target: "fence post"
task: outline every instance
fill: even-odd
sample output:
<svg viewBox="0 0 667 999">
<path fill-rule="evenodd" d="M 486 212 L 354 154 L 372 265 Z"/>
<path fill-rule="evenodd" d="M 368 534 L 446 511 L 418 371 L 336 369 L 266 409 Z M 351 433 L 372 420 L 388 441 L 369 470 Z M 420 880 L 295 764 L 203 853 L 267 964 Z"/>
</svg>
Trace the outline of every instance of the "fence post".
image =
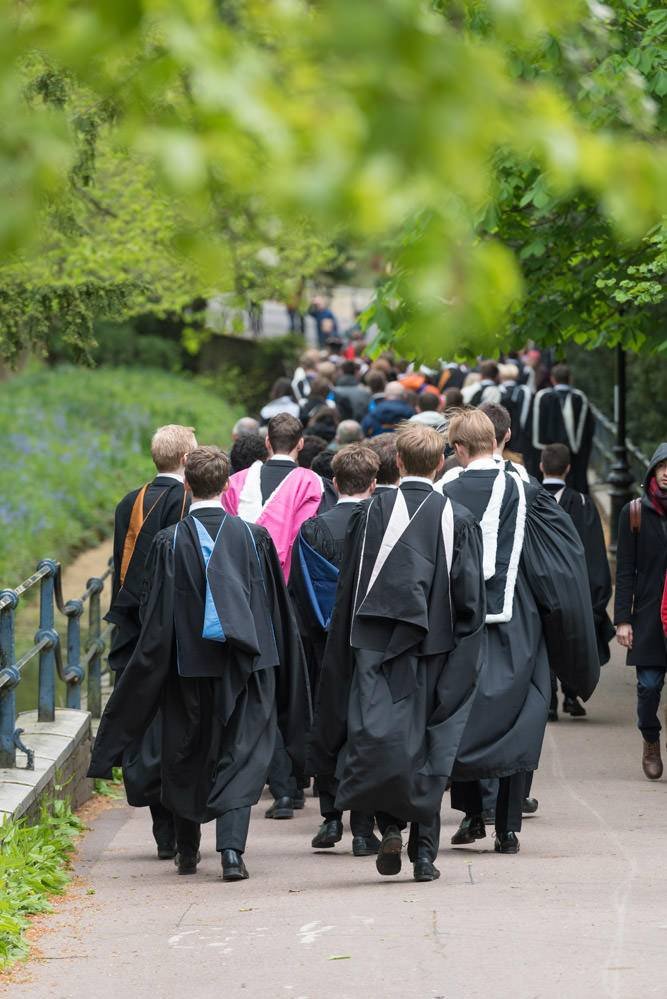
<svg viewBox="0 0 667 999">
<path fill-rule="evenodd" d="M 101 632 L 101 606 L 100 597 L 104 584 L 103 579 L 93 578 L 88 581 L 87 586 L 90 592 L 89 623 L 89 648 L 96 649 L 88 665 L 88 691 L 87 706 L 93 718 L 100 718 L 102 711 L 101 678 L 101 655 L 102 651 L 100 638 Z"/>
<path fill-rule="evenodd" d="M 13 678 L 11 668 L 15 661 L 15 644 L 14 637 L 15 611 L 18 604 L 18 595 L 12 590 L 0 590 L 0 601 L 8 601 L 0 612 L 0 676 L 5 675 L 9 679 L 0 690 L 0 767 L 11 768 L 16 766 L 16 748 L 14 737 L 16 722 L 16 698 L 14 688 L 19 678 L 17 673 Z"/>
<path fill-rule="evenodd" d="M 55 561 L 48 559 L 39 562 L 38 569 L 47 568 L 49 572 L 41 579 L 40 590 L 40 625 L 35 637 L 36 644 L 46 639 L 46 644 L 39 654 L 38 722 L 47 722 L 55 720 L 56 678 L 56 656 L 55 647 L 58 640 L 58 635 L 54 628 L 54 580 L 59 567 Z"/>
<path fill-rule="evenodd" d="M 83 676 L 83 671 L 81 665 L 81 619 L 84 608 L 82 600 L 74 599 L 67 602 L 65 606 L 65 611 L 67 618 L 67 660 L 66 675 L 78 677 L 73 681 L 67 683 L 66 698 L 66 707 L 74 709 L 81 709 L 81 687 Z"/>
<path fill-rule="evenodd" d="M 613 447 L 614 460 L 611 467 L 608 479 L 611 506 L 609 551 L 614 556 L 616 552 L 620 511 L 632 497 L 633 476 L 629 468 L 626 435 L 626 353 L 619 344 L 616 349 L 617 369 L 617 379 L 615 389 L 615 403 L 616 441 Z"/>
</svg>

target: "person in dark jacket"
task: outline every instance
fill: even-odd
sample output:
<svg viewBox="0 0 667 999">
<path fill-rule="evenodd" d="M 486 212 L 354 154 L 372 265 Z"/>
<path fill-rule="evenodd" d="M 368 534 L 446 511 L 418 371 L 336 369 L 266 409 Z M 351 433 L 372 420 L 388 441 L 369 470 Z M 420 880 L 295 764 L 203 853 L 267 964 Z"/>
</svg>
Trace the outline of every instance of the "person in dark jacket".
<svg viewBox="0 0 667 999">
<path fill-rule="evenodd" d="M 366 435 L 370 437 L 386 432 L 394 431 L 400 423 L 410 419 L 414 414 L 414 409 L 407 403 L 405 390 L 401 383 L 395 381 L 387 384 L 384 397 L 374 408 L 370 409 L 362 421 L 362 427 Z"/>
<path fill-rule="evenodd" d="M 667 441 L 658 447 L 649 464 L 641 500 L 632 501 L 621 510 L 618 531 L 616 592 L 614 614 L 617 641 L 627 650 L 627 664 L 635 667 L 637 674 L 637 704 L 638 726 L 643 738 L 642 766 L 645 776 L 652 780 L 659 779 L 663 772 L 659 738 L 661 729 L 658 712 L 667 666 L 667 654 L 661 622 L 661 601 L 667 564 Z"/>
<path fill-rule="evenodd" d="M 109 665 L 119 680 L 133 654 L 141 632 L 140 603 L 146 561 L 154 538 L 162 529 L 179 522 L 188 511 L 189 503 L 184 484 L 184 470 L 187 454 L 198 445 L 192 428 L 179 425 L 165 425 L 156 431 L 151 442 L 151 455 L 157 471 L 156 477 L 148 484 L 127 494 L 116 507 L 114 527 L 112 601 L 105 619 L 114 625 L 109 655 Z M 127 747 L 122 759 L 123 777 L 128 803 L 134 807 L 150 807 L 152 819 L 152 829 L 159 859 L 172 859 L 176 853 L 173 815 L 161 802 L 161 779 L 160 760 L 161 718 L 159 710 L 143 735 Z"/>
</svg>

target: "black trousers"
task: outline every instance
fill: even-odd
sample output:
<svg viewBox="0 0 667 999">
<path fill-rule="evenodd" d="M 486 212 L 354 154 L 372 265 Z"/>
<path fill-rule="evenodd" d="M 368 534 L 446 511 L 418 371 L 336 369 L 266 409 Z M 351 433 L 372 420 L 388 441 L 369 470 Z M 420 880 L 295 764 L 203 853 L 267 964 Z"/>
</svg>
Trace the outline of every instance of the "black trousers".
<svg viewBox="0 0 667 999">
<path fill-rule="evenodd" d="M 326 778 L 318 777 L 317 782 L 319 797 L 320 813 L 323 819 L 328 821 L 336 819 L 341 820 L 343 812 L 335 807 L 335 799 L 337 788 L 337 782 L 335 778 L 331 777 Z M 352 810 L 350 814 L 350 827 L 353 836 L 361 836 L 366 838 L 372 835 L 375 823 L 374 815 Z"/>
<path fill-rule="evenodd" d="M 161 804 L 158 803 L 149 805 L 152 818 L 152 830 L 155 841 L 158 847 L 174 848 L 175 840 L 174 815 Z"/>
<path fill-rule="evenodd" d="M 558 709 L 558 680 L 554 671 L 550 669 L 551 689 L 551 702 L 550 707 L 553 711 Z M 570 699 L 576 699 L 577 695 L 576 692 L 561 682 L 561 687 L 564 697 Z"/>
<path fill-rule="evenodd" d="M 233 849 L 240 853 L 244 852 L 248 834 L 251 810 L 250 805 L 237 809 L 231 810 L 216 819 L 216 849 L 219 853 L 226 849 Z M 201 824 L 174 815 L 177 848 L 179 852 L 196 853 L 199 848 L 201 833 Z"/>
<path fill-rule="evenodd" d="M 303 797 L 303 784 L 302 775 L 295 774 L 292 761 L 285 747 L 281 733 L 277 730 L 274 752 L 269 769 L 267 782 L 269 786 L 271 793 L 275 799 L 286 797 L 297 799 Z"/>
<path fill-rule="evenodd" d="M 410 823 L 410 830 L 408 842 L 408 856 L 411 862 L 415 863 L 419 851 L 425 851 L 432 862 L 437 858 L 440 839 L 440 814 L 436 813 L 428 823 Z M 379 829 L 383 836 L 389 826 L 395 825 L 401 830 L 406 828 L 407 822 L 384 812 L 377 812 L 376 816 Z"/>
<path fill-rule="evenodd" d="M 495 811 L 498 795 L 499 782 L 498 778 L 492 778 L 488 779 L 481 779 L 480 782 L 482 794 L 483 811 Z M 534 775 L 532 771 L 525 774 L 524 798 L 528 798 L 530 795 Z"/>
<path fill-rule="evenodd" d="M 498 779 L 498 793 L 495 809 L 495 830 L 500 835 L 510 831 L 519 832 L 522 827 L 522 809 L 524 800 L 527 795 L 527 781 L 532 782 L 532 774 L 522 772 Z M 453 781 L 451 787 L 451 803 L 453 809 L 464 812 L 467 817 L 481 814 L 483 810 L 483 789 L 480 781 L 469 781 L 463 782 Z"/>
</svg>

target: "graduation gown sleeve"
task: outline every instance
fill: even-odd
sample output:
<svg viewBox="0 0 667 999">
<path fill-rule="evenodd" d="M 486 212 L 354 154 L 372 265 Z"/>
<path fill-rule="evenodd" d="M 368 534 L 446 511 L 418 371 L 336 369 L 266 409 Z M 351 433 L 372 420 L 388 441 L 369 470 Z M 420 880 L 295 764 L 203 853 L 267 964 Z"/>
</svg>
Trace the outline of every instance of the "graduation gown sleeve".
<svg viewBox="0 0 667 999">
<path fill-rule="evenodd" d="M 544 490 L 539 490 L 527 512 L 522 566 L 541 615 L 550 665 L 561 681 L 587 701 L 598 683 L 600 668 L 586 564 L 583 548 L 571 519 Z"/>
<path fill-rule="evenodd" d="M 144 733 L 154 716 L 160 704 L 162 689 L 171 666 L 173 635 L 173 606 L 174 584 L 173 531 L 168 529 L 156 535 L 147 560 L 141 606 L 141 631 L 135 650 L 123 672 L 119 676 L 103 715 L 95 741 L 88 777 L 106 777 L 114 766 L 120 764 L 123 751 Z"/>
<path fill-rule="evenodd" d="M 261 560 L 272 622 L 278 652 L 279 662 L 276 673 L 277 722 L 288 753 L 297 771 L 303 771 L 305 763 L 305 745 L 306 733 L 311 723 L 312 711 L 307 666 L 296 620 L 290 601 L 276 549 L 267 531 L 263 528 L 251 525 Z"/>
<path fill-rule="evenodd" d="M 347 738 L 347 716 L 349 692 L 354 666 L 354 657 L 350 641 L 356 574 L 360 553 L 366 510 L 362 507 L 352 515 L 348 529 L 343 560 L 336 593 L 336 598 L 322 665 L 312 728 L 309 738 L 305 774 L 322 776 L 335 774 L 338 755 Z"/>
<path fill-rule="evenodd" d="M 595 504 L 590 498 L 585 497 L 585 501 L 581 506 L 579 513 L 581 527 L 579 532 L 584 546 L 598 646 L 598 652 L 601 664 L 608 662 L 610 656 L 609 649 L 609 642 L 616 632 L 606 610 L 612 595 L 612 584 L 603 531 L 599 513 Z"/>
</svg>

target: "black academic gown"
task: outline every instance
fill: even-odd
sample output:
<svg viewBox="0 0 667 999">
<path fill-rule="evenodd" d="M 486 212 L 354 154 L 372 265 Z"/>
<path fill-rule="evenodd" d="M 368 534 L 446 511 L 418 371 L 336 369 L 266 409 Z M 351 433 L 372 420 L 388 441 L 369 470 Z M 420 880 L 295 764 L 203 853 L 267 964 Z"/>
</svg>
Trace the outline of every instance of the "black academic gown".
<svg viewBox="0 0 667 999">
<path fill-rule="evenodd" d="M 529 472 L 541 480 L 539 467 L 542 449 L 550 443 L 562 443 L 570 449 L 571 465 L 567 480 L 568 486 L 585 494 L 589 492 L 587 473 L 595 427 L 595 420 L 587 399 L 583 392 L 568 386 L 562 386 L 540 390 L 533 398 L 530 417 L 531 443 L 530 454 L 526 456 Z"/>
<path fill-rule="evenodd" d="M 505 382 L 500 385 L 500 391 L 501 395 L 500 404 L 509 411 L 511 422 L 511 438 L 508 449 L 524 456 L 530 451 L 530 425 L 529 420 L 532 398 L 532 394 L 528 386 L 512 382 Z"/>
<path fill-rule="evenodd" d="M 326 512 L 308 520 L 303 524 L 293 550 L 288 588 L 294 609 L 308 664 L 311 689 L 315 698 L 325 648 L 327 633 L 313 607 L 307 570 L 302 565 L 299 542 L 301 538 L 335 568 L 339 570 L 342 563 L 346 536 L 350 521 L 360 504 L 352 502 L 341 502 Z"/>
<path fill-rule="evenodd" d="M 112 593 L 110 607 L 105 619 L 114 625 L 109 655 L 109 667 L 114 670 L 122 670 L 127 663 L 134 649 L 140 630 L 139 608 L 145 563 L 154 537 L 162 529 L 178 522 L 189 508 L 189 500 L 185 496 L 183 483 L 167 475 L 158 474 L 149 485 L 145 493 L 143 507 L 145 519 L 123 582 L 121 585 L 121 570 L 124 548 L 134 505 L 140 490 L 132 490 L 116 506 L 114 528 Z"/>
<path fill-rule="evenodd" d="M 430 823 L 438 812 L 471 707 L 478 674 L 485 608 L 480 531 L 470 513 L 446 501 L 425 482 L 409 482 L 366 503 L 351 518 L 333 615 L 324 658 L 308 755 L 308 773 L 323 775 L 336 773 L 339 780 L 336 808 L 388 814 L 405 821 Z M 399 537 L 386 534 L 396 508 L 412 518 Z M 443 529 L 443 510 L 450 528 Z M 380 549 L 387 558 L 380 567 Z"/>
<path fill-rule="evenodd" d="M 197 518 L 214 538 L 225 516 L 223 509 L 203 508 L 177 526 L 167 529 L 157 534 L 148 560 L 140 639 L 107 704 L 94 745 L 89 776 L 104 776 L 119 761 L 127 747 L 146 730 L 159 706 L 163 717 L 161 749 L 161 801 L 170 811 L 194 822 L 204 822 L 260 800 L 279 725 L 288 752 L 298 767 L 304 763 L 304 719 L 310 715 L 308 683 L 302 648 L 274 546 L 265 530 L 230 516 L 232 538 L 228 548 L 224 532 L 216 545 L 206 573 L 193 519 Z M 216 605 L 222 606 L 226 642 L 202 639 L 207 575 Z"/>
<path fill-rule="evenodd" d="M 571 518 L 584 547 L 595 625 L 600 665 L 606 664 L 610 657 L 609 643 L 616 633 L 608 614 L 607 608 L 612 595 L 612 583 L 603 530 L 599 513 L 595 504 L 589 497 L 560 483 L 547 482 L 542 486 L 556 499 L 560 506 Z"/>
<path fill-rule="evenodd" d="M 469 509 L 478 522 L 484 520 L 498 474 L 506 478 L 496 518 L 483 525 L 487 603 L 486 644 L 480 678 L 470 716 L 460 744 L 453 777 L 465 781 L 505 776 L 537 769 L 550 704 L 550 658 L 563 683 L 588 700 L 599 678 L 599 663 L 583 548 L 569 518 L 540 487 L 527 482 L 519 482 L 501 467 L 492 469 L 469 469 L 444 487 L 444 495 Z M 511 566 L 517 538 L 520 552 L 513 591 Z M 525 514 L 521 526 L 519 487 L 525 492 Z"/>
<path fill-rule="evenodd" d="M 262 502 L 265 503 L 283 480 L 298 464 L 289 458 L 270 458 L 264 464 L 260 473 L 260 485 Z M 322 477 L 322 484 L 323 488 L 322 497 L 318 511 L 318 515 L 332 509 L 336 504 L 338 497 L 333 483 Z"/>
</svg>

